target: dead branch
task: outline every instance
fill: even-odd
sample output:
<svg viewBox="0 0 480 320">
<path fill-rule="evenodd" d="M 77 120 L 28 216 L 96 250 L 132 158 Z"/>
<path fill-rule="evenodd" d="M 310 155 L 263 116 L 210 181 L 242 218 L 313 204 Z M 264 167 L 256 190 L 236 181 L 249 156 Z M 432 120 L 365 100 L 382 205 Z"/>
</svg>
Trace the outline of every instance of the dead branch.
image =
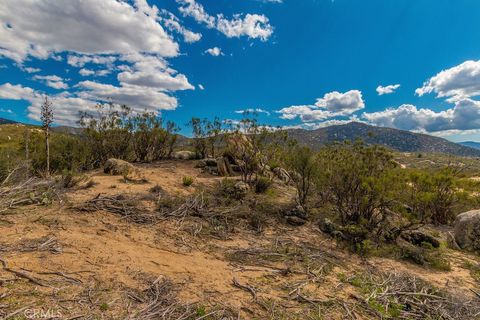
<svg viewBox="0 0 480 320">
<path fill-rule="evenodd" d="M 103 196 L 99 193 L 96 197 L 82 204 L 75 207 L 76 210 L 82 212 L 87 212 L 106 211 L 120 216 L 128 221 L 140 224 L 150 224 L 155 222 L 160 218 L 144 208 L 134 199 L 125 197 L 124 195 Z"/>
<path fill-rule="evenodd" d="M 0 263 L 2 264 L 4 270 L 8 272 L 12 273 L 17 276 L 28 280 L 33 283 L 43 287 L 50 287 L 39 280 L 37 279 L 36 279 L 25 273 L 20 271 L 14 270 L 8 267 L 6 261 L 2 259 L 0 259 Z"/>
<path fill-rule="evenodd" d="M 232 282 L 235 287 L 239 288 L 248 292 L 252 295 L 253 299 L 255 300 L 257 299 L 257 295 L 256 291 L 253 287 L 246 285 L 244 285 L 240 284 L 236 278 L 233 278 Z"/>
<path fill-rule="evenodd" d="M 36 178 L 31 178 L 12 186 L 0 187 L 0 213 L 23 206 L 33 204 L 45 204 L 52 200 L 53 197 L 60 197 L 55 187 L 55 181 L 43 180 Z"/>
</svg>

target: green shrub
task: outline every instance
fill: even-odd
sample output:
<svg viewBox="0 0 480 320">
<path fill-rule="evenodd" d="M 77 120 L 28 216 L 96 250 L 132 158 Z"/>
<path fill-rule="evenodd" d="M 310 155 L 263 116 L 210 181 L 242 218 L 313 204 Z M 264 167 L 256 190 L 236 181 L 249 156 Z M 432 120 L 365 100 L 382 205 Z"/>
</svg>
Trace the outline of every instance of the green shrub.
<svg viewBox="0 0 480 320">
<path fill-rule="evenodd" d="M 325 205 L 330 205 L 339 222 L 343 227 L 341 231 L 345 239 L 355 244 L 370 238 L 376 241 L 386 240 L 396 223 L 391 223 L 398 205 L 396 199 L 398 195 L 398 190 L 402 188 L 400 174 L 391 152 L 380 146 L 367 146 L 358 140 L 354 143 L 333 144 L 321 150 L 318 159 L 318 164 L 321 169 L 315 182 L 319 194 L 324 200 Z"/>
<path fill-rule="evenodd" d="M 258 193 L 264 193 L 269 189 L 272 184 L 272 183 L 271 179 L 267 178 L 268 177 L 258 176 L 254 183 L 255 192 Z"/>
<path fill-rule="evenodd" d="M 240 187 L 239 183 L 237 180 L 225 178 L 221 180 L 217 187 L 217 193 L 218 193 L 222 196 L 229 199 L 240 200 L 244 198 L 247 194 L 247 190 L 245 190 L 245 188 Z"/>
<path fill-rule="evenodd" d="M 442 224 L 446 225 L 451 223 L 455 220 L 454 206 L 460 199 L 462 195 L 456 189 L 456 181 L 454 169 L 448 167 L 443 169 L 432 172 L 424 171 L 411 171 L 408 178 L 408 187 L 403 190 L 408 193 L 406 201 L 411 208 L 412 213 L 416 214 L 418 219 L 425 223 L 430 222 L 438 225 Z"/>
<path fill-rule="evenodd" d="M 298 204 L 305 208 L 312 191 L 314 181 L 318 179 L 319 169 L 319 165 L 317 161 L 316 155 L 310 148 L 296 146 L 288 151 L 285 157 L 285 161 L 288 169 L 293 172 L 292 177 L 296 187 Z"/>
<path fill-rule="evenodd" d="M 451 267 L 450 263 L 444 255 L 441 249 L 432 249 L 431 245 L 428 244 L 421 247 L 412 246 L 408 245 L 402 246 L 400 252 L 400 257 L 404 260 L 412 262 L 419 265 L 431 267 L 431 268 L 442 271 L 450 271 Z"/>
<path fill-rule="evenodd" d="M 191 186 L 193 183 L 194 182 L 194 178 L 190 176 L 183 176 L 182 181 L 183 185 L 187 187 Z"/>
</svg>

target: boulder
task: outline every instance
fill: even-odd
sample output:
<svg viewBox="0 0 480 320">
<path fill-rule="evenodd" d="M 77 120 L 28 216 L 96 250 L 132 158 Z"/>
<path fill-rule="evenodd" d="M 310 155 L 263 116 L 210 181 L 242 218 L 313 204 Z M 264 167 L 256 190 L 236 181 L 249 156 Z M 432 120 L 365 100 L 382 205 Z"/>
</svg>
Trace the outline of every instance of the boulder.
<svg viewBox="0 0 480 320">
<path fill-rule="evenodd" d="M 441 247 L 440 246 L 440 242 L 434 237 L 426 233 L 419 231 L 412 231 L 410 232 L 402 233 L 401 237 L 405 240 L 417 246 L 422 246 L 423 243 L 429 243 L 432 247 L 437 248 Z"/>
<path fill-rule="evenodd" d="M 291 179 L 290 175 L 288 173 L 285 169 L 280 167 L 277 167 L 273 169 L 273 172 L 277 178 L 285 183 L 289 183 Z"/>
<path fill-rule="evenodd" d="M 286 215 L 287 216 L 296 216 L 298 217 L 306 220 L 308 217 L 307 218 L 307 213 L 305 209 L 301 206 L 299 205 L 289 211 L 288 212 Z"/>
<path fill-rule="evenodd" d="M 480 251 L 480 210 L 473 210 L 458 215 L 455 221 L 454 232 L 455 239 L 459 247 L 463 249 Z"/>
<path fill-rule="evenodd" d="M 304 219 L 297 216 L 285 216 L 287 223 L 293 226 L 299 226 L 303 225 L 308 221 Z"/>
<path fill-rule="evenodd" d="M 250 188 L 248 184 L 242 181 L 238 181 L 234 186 L 235 190 L 238 194 L 246 195 L 248 192 Z"/>
<path fill-rule="evenodd" d="M 184 150 L 182 151 L 177 151 L 171 154 L 174 159 L 183 160 L 193 160 L 197 158 L 197 154 L 195 152 L 191 151 Z"/>
<path fill-rule="evenodd" d="M 195 166 L 195 168 L 198 168 L 205 169 L 207 166 L 205 159 L 201 159 L 203 160 L 199 160 Z"/>
<path fill-rule="evenodd" d="M 127 176 L 133 172 L 135 171 L 134 166 L 128 162 L 123 160 L 113 158 L 109 158 L 105 163 L 104 168 L 104 173 L 112 175 L 120 175 Z"/>
<path fill-rule="evenodd" d="M 214 158 L 207 158 L 202 160 L 205 162 L 206 166 L 212 167 L 216 167 L 217 165 L 217 160 Z"/>
<path fill-rule="evenodd" d="M 327 234 L 332 235 L 338 228 L 330 219 L 326 218 L 325 218 L 321 220 L 320 219 L 319 226 L 321 231 Z"/>
<path fill-rule="evenodd" d="M 233 175 L 233 171 L 227 158 L 221 157 L 216 160 L 217 163 L 218 175 L 224 177 Z"/>
<path fill-rule="evenodd" d="M 217 167 L 217 160 L 213 158 L 207 158 L 199 160 L 195 167 L 198 168 L 215 167 Z"/>
</svg>

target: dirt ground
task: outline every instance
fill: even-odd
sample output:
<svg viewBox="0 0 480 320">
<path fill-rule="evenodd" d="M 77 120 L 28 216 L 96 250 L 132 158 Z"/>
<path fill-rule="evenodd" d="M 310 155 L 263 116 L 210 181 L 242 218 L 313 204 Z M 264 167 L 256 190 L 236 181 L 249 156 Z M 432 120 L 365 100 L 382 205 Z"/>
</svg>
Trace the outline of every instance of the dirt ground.
<svg viewBox="0 0 480 320">
<path fill-rule="evenodd" d="M 67 191 L 62 201 L 46 207 L 40 206 L 22 207 L 2 216 L 0 220 L 0 257 L 6 264 L 0 272 L 0 319 L 28 319 L 33 318 L 66 319 L 137 319 L 136 315 L 148 306 L 144 293 L 151 284 L 166 280 L 170 281 L 177 306 L 192 306 L 186 319 L 211 319 L 220 314 L 237 319 L 368 319 L 372 317 L 362 314 L 361 301 L 364 297 L 363 289 L 347 280 L 353 275 L 367 271 L 404 273 L 421 279 L 437 287 L 480 302 L 474 291 L 480 292 L 480 283 L 472 270 L 472 266 L 480 266 L 479 256 L 445 249 L 452 265 L 452 271 L 436 271 L 408 263 L 386 258 L 373 258 L 365 260 L 343 248 L 320 232 L 317 225 L 311 222 L 297 228 L 272 220 L 262 233 L 238 225 L 226 238 L 210 237 L 197 218 L 180 222 L 176 219 L 164 219 L 153 224 L 135 224 L 120 216 L 104 211 L 80 212 L 74 207 L 100 195 L 131 195 L 146 199 L 152 198 L 150 188 L 159 185 L 167 194 L 186 197 L 201 189 L 213 187 L 221 179 L 203 173 L 189 161 L 165 161 L 150 165 L 135 165 L 148 182 L 140 183 L 124 181 L 122 177 L 105 175 L 102 171 L 90 172 L 87 177 L 96 183 L 90 188 L 75 188 Z M 275 196 L 280 200 L 292 195 L 292 191 L 279 187 Z M 194 176 L 194 184 L 189 187 L 182 186 L 182 176 Z M 158 316 L 144 319 L 163 319 Z"/>
</svg>

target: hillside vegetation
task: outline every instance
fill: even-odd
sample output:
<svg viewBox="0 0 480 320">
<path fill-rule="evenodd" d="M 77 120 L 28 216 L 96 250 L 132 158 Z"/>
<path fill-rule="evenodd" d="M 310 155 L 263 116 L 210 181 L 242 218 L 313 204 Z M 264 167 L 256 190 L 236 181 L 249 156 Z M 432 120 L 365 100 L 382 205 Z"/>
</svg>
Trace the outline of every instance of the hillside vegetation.
<svg viewBox="0 0 480 320">
<path fill-rule="evenodd" d="M 366 143 L 380 145 L 384 146 L 396 151 L 407 152 L 438 153 L 472 157 L 480 157 L 480 150 L 454 143 L 438 137 L 390 128 L 378 127 L 368 125 L 361 123 L 353 122 L 348 124 L 331 126 L 314 130 L 305 130 L 303 129 L 289 130 L 289 135 L 301 143 L 317 149 L 329 143 L 347 140 L 353 141 L 360 138 Z"/>
<path fill-rule="evenodd" d="M 32 310 L 55 313 L 49 318 L 74 319 L 432 319 L 477 319 L 480 315 L 480 212 L 461 213 L 480 208 L 480 170 L 476 159 L 424 153 L 394 153 L 383 146 L 366 144 L 358 140 L 332 143 L 315 150 L 298 143 L 285 132 L 262 126 L 253 118 L 245 118 L 239 125 L 193 118 L 190 123 L 193 133 L 187 149 L 179 149 L 176 126 L 149 114 L 131 114 L 127 108 L 115 109 L 99 105 L 100 115 L 83 115 L 81 135 L 56 133 L 51 136 L 51 178 L 45 178 L 46 160 L 41 131 L 24 135 L 25 127 L 8 125 L 4 132 L 20 134 L 5 141 L 1 146 L 16 152 L 13 158 L 1 159 L 5 178 L 0 181 L 0 316 L 9 319 L 27 319 Z M 27 160 L 24 151 L 27 140 L 30 152 Z M 468 228 L 460 224 L 470 218 Z"/>
</svg>

